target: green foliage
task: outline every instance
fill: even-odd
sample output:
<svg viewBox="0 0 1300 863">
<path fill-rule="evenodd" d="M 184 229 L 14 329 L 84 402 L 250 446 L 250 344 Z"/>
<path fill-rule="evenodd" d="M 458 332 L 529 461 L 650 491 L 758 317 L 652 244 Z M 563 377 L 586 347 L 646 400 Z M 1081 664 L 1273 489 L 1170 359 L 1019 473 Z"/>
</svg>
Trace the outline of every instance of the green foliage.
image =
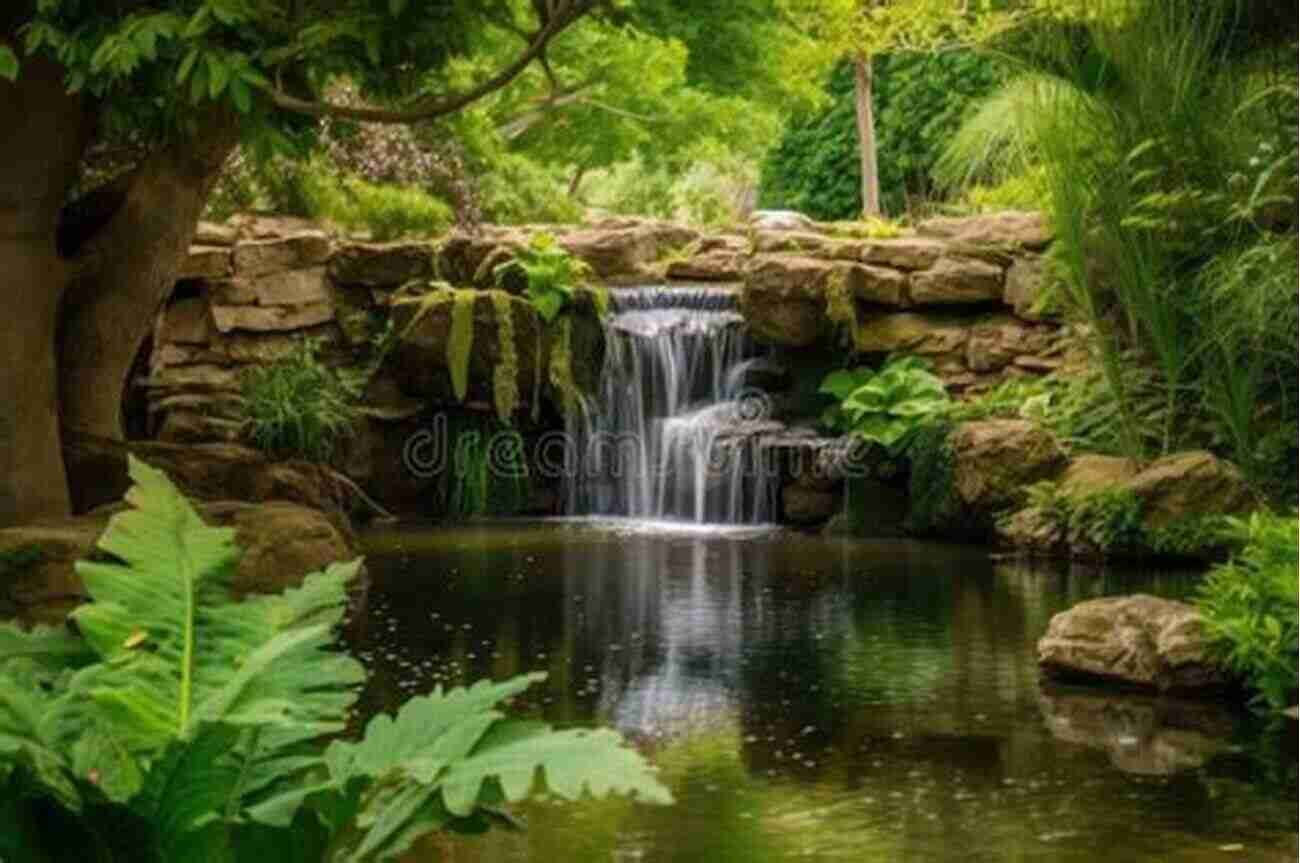
<svg viewBox="0 0 1300 863">
<path fill-rule="evenodd" d="M 351 434 L 357 415 L 356 396 L 334 370 L 320 360 L 321 344 L 315 339 L 299 339 L 285 356 L 269 364 L 253 367 L 245 372 L 242 381 L 242 407 L 245 437 L 258 448 L 272 455 L 298 457 L 320 462 L 328 462 L 334 454 L 340 440 Z"/>
<path fill-rule="evenodd" d="M 938 54 L 905 54 L 877 57 L 874 68 L 875 112 L 882 204 L 886 212 L 901 213 L 911 209 L 914 202 L 931 197 L 936 189 L 932 174 L 939 155 L 972 103 L 989 92 L 1004 76 L 999 63 L 971 51 L 955 51 Z M 850 64 L 841 64 L 830 77 L 826 87 L 831 102 L 822 111 L 790 122 L 778 146 L 769 154 L 763 168 L 760 201 L 763 206 L 796 209 L 820 220 L 853 219 L 861 213 L 861 173 L 857 141 L 853 75 Z"/>
<path fill-rule="evenodd" d="M 1285 54 L 1257 48 L 1265 9 L 1257 4 L 1141 1 L 1126 6 L 1126 13 L 1043 34 L 1025 58 L 1027 70 L 973 112 L 939 165 L 945 181 L 991 184 L 1027 177 L 1042 181 L 1043 198 L 1058 234 L 1053 256 L 1061 266 L 1068 313 L 1087 324 L 1123 452 L 1137 458 L 1188 447 L 1210 447 L 1235 459 L 1257 486 L 1285 495 L 1295 487 L 1273 488 L 1277 476 L 1290 476 L 1295 450 L 1276 443 L 1295 430 L 1300 389 L 1296 351 L 1297 266 L 1295 209 L 1297 133 L 1294 66 Z"/>
<path fill-rule="evenodd" d="M 519 432 L 502 421 L 476 415 L 454 415 L 448 423 L 448 440 L 451 448 L 449 470 L 443 473 L 438 489 L 442 512 L 452 518 L 468 518 L 517 515 L 528 500 L 529 476 L 524 440 Z"/>
<path fill-rule="evenodd" d="M 905 450 L 912 436 L 930 419 L 948 409 L 950 400 L 942 381 L 932 374 L 923 360 L 916 357 L 903 357 L 890 360 L 878 371 L 861 368 L 833 372 L 825 378 L 819 391 L 839 401 L 823 417 L 824 422 L 839 433 L 850 433 L 879 444 L 893 454 Z"/>
<path fill-rule="evenodd" d="M 1169 523 L 1155 525 L 1148 522 L 1141 499 L 1131 491 L 1120 488 L 1107 488 L 1083 494 L 1068 492 L 1056 482 L 1044 481 L 1029 487 L 1026 504 L 1035 508 L 1069 543 L 1072 548 L 1105 557 L 1150 558 L 1201 560 L 1220 554 L 1227 541 L 1223 532 L 1229 521 L 1227 517 L 1214 514 L 1198 514 L 1188 515 Z"/>
<path fill-rule="evenodd" d="M 517 354 L 513 312 L 510 296 L 501 290 L 490 293 L 498 331 L 498 358 L 493 370 L 493 389 L 494 405 L 499 421 L 507 425 L 511 423 L 519 401 L 518 383 L 519 361 Z"/>
<path fill-rule="evenodd" d="M 549 234 L 540 231 L 532 236 L 527 246 L 519 251 L 513 259 L 497 266 L 493 271 L 498 284 L 504 286 L 512 273 L 522 273 L 527 283 L 525 293 L 545 323 L 551 323 L 573 299 L 575 289 L 590 272 L 586 263 L 570 254 Z"/>
<path fill-rule="evenodd" d="M 26 855 L 81 854 L 85 860 L 262 860 L 271 848 L 286 863 L 329 863 L 392 859 L 432 830 L 482 830 L 498 805 L 526 798 L 541 784 L 565 799 L 629 792 L 648 802 L 669 803 L 671 797 L 642 759 L 610 731 L 552 731 L 541 723 L 508 719 L 497 705 L 541 679 L 540 674 L 413 698 L 394 717 L 376 716 L 359 741 L 337 740 L 322 749 L 320 737 L 340 733 L 365 677 L 362 665 L 334 648 L 358 561 L 308 576 L 300 588 L 236 602 L 229 589 L 240 555 L 231 529 L 209 527 L 162 473 L 132 460 L 128 510 L 115 516 L 98 544 L 107 561 L 77 564 L 93 602 L 76 610 L 74 630 L 0 628 L 0 782 L 8 802 L 0 809 L 7 841 L 17 833 Z M 52 803 L 64 811 L 60 819 L 35 814 Z"/>
<path fill-rule="evenodd" d="M 377 184 L 353 177 L 339 177 L 310 165 L 300 169 L 300 194 L 305 204 L 303 215 L 316 220 L 335 224 L 354 232 L 367 232 L 375 241 L 390 241 L 404 236 L 433 237 L 443 232 L 452 224 L 452 212 L 447 203 L 416 187 Z"/>
<path fill-rule="evenodd" d="M 471 290 L 452 290 L 451 298 L 449 333 L 446 347 L 448 367 L 455 396 L 459 401 L 464 401 L 468 392 L 469 361 L 474 339 L 474 310 L 479 294 Z"/>
<path fill-rule="evenodd" d="M 1245 520 L 1231 520 L 1231 531 L 1241 549 L 1230 561 L 1214 568 L 1199 588 L 1197 602 L 1216 653 L 1226 666 L 1244 679 L 1256 693 L 1260 703 L 1277 712 L 1296 702 L 1298 666 L 1297 642 L 1300 637 L 1297 585 L 1297 561 L 1300 557 L 1300 539 L 1296 515 L 1282 516 L 1258 513 Z"/>
<path fill-rule="evenodd" d="M 907 453 L 910 460 L 909 487 L 909 510 L 905 525 L 910 533 L 921 535 L 930 535 L 942 531 L 950 525 L 958 509 L 953 484 L 953 471 L 954 457 L 950 442 L 952 423 L 945 417 L 938 417 L 922 426 L 911 440 Z"/>
</svg>

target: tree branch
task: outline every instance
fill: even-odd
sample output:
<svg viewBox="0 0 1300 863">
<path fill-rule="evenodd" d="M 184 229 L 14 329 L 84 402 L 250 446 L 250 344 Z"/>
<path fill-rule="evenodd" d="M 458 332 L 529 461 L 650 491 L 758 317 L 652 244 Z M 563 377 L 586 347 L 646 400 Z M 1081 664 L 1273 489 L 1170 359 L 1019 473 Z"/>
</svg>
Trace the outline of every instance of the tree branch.
<svg viewBox="0 0 1300 863">
<path fill-rule="evenodd" d="M 494 75 L 468 90 L 439 98 L 426 98 L 408 107 L 395 109 L 341 105 L 325 101 L 306 100 L 293 96 L 273 84 L 268 91 L 274 105 L 280 109 L 316 117 L 333 117 L 363 122 L 396 124 L 417 122 L 451 114 L 507 85 L 543 54 L 550 41 L 596 7 L 602 0 L 547 0 L 547 10 L 539 29 L 527 47 L 517 58 Z"/>
</svg>

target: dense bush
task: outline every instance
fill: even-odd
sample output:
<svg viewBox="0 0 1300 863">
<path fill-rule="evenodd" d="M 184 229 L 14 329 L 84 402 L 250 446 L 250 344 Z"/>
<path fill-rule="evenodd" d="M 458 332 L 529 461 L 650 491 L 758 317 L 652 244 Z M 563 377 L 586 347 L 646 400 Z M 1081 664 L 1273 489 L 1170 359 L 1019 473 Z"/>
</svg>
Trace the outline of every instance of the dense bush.
<svg viewBox="0 0 1300 863">
<path fill-rule="evenodd" d="M 300 457 L 319 462 L 329 462 L 340 440 L 350 434 L 357 415 L 355 395 L 338 374 L 321 361 L 319 341 L 302 339 L 283 357 L 273 362 L 252 368 L 245 372 L 242 381 L 242 407 L 245 437 L 254 445 L 265 452 L 278 456 Z"/>
<path fill-rule="evenodd" d="M 1300 557 L 1300 521 L 1294 516 L 1255 515 L 1245 521 L 1233 521 L 1234 536 L 1243 547 L 1231 561 L 1214 569 L 1201 586 L 1197 601 L 1218 654 L 1227 667 L 1241 675 L 1257 694 L 1259 701 L 1278 711 L 1296 702 L 1297 676 L 1300 672 L 1297 645 L 1300 634 L 1297 568 Z"/>
<path fill-rule="evenodd" d="M 555 730 L 540 722 L 509 718 L 497 707 L 544 677 L 541 673 L 431 693 L 408 700 L 396 714 L 371 718 L 359 739 L 340 739 L 367 675 L 359 662 L 337 650 L 336 637 L 360 561 L 334 565 L 284 593 L 235 601 L 229 587 L 241 554 L 230 529 L 209 527 L 162 473 L 132 460 L 131 508 L 113 518 L 98 547 L 109 559 L 77 566 L 92 601 L 73 612 L 74 626 L 23 631 L 12 625 L 0 626 L 0 851 L 13 860 L 179 861 L 317 863 L 395 860 L 422 836 L 437 830 L 480 832 L 502 818 L 497 806 L 531 796 L 542 776 L 550 793 L 566 799 L 634 792 L 644 802 L 671 803 L 671 797 L 642 758 L 610 730 Z"/>
<path fill-rule="evenodd" d="M 877 58 L 874 71 L 875 109 L 882 205 L 887 214 L 908 211 L 912 202 L 929 198 L 935 192 L 931 172 L 949 137 L 955 132 L 970 105 L 997 85 L 1004 73 L 995 61 L 970 52 L 956 51 L 933 55 L 902 55 Z M 760 196 L 761 206 L 795 209 L 822 220 L 857 218 L 862 210 L 852 68 L 846 64 L 837 68 L 826 85 L 829 102 L 820 112 L 791 120 L 783 137 L 763 166 Z"/>
</svg>

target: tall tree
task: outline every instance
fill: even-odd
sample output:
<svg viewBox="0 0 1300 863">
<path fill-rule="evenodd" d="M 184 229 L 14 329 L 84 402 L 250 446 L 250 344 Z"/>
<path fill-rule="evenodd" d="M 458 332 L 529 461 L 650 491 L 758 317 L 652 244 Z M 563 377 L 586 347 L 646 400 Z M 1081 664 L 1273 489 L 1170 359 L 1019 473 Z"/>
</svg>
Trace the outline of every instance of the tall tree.
<svg viewBox="0 0 1300 863">
<path fill-rule="evenodd" d="M 107 5 L 97 0 L 19 0 L 0 11 L 0 126 L 7 130 L 0 162 L 0 268 L 8 277 L 6 313 L 0 319 L 0 525 L 68 512 L 69 500 L 60 449 L 60 425 L 109 437 L 121 436 L 120 401 L 129 368 L 175 279 L 207 194 L 230 152 L 240 140 L 276 145 L 312 132 L 304 118 L 339 117 L 369 122 L 416 123 L 451 114 L 506 86 L 544 57 L 552 41 L 586 16 L 617 13 L 613 0 L 132 0 Z M 128 158 L 108 181 L 77 196 L 83 159 L 93 142 L 127 143 Z M 324 97 L 339 78 L 358 84 L 365 103 L 337 104 Z M 509 39 L 516 48 L 495 66 L 483 60 L 503 53 L 483 49 Z"/>
<path fill-rule="evenodd" d="M 821 52 L 831 59 L 846 59 L 853 64 L 863 216 L 874 219 L 883 215 L 880 204 L 879 159 L 874 111 L 874 61 L 882 55 L 915 52 L 935 52 L 980 44 L 1019 25 L 1035 14 L 1079 4 L 1084 0 L 930 0 L 785 0 L 784 13 L 802 30 L 817 34 Z"/>
</svg>

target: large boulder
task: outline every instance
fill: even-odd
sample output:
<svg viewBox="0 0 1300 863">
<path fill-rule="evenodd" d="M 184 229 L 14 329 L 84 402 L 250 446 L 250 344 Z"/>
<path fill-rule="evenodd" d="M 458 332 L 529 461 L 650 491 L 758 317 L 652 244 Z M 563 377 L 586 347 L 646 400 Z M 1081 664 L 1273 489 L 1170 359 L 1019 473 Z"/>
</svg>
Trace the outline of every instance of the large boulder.
<svg viewBox="0 0 1300 863">
<path fill-rule="evenodd" d="M 1167 692 L 1200 692 L 1223 689 L 1231 684 L 1231 678 L 1212 661 L 1202 618 L 1194 605 L 1140 594 L 1088 600 L 1052 617 L 1047 633 L 1038 642 L 1038 662 L 1045 671 L 1062 676 L 1098 679 Z"/>
<path fill-rule="evenodd" d="M 1019 420 L 987 420 L 962 423 L 955 428 L 949 438 L 953 459 L 953 490 L 958 500 L 968 512 L 988 517 L 1022 502 L 1027 487 L 1042 480 L 1054 478 L 1066 465 L 1066 456 L 1056 439 L 1047 431 L 1029 421 Z"/>
<path fill-rule="evenodd" d="M 237 544 L 245 551 L 230 585 L 235 594 L 277 593 L 300 584 L 304 576 L 336 562 L 357 558 L 357 543 L 345 519 L 293 503 L 276 501 L 261 504 L 225 501 L 195 504 L 201 517 L 210 524 L 235 528 Z M 36 622 L 55 622 L 87 597 L 74 565 L 78 560 L 103 558 L 96 545 L 117 506 L 61 521 L 0 529 L 0 613 Z M 364 600 L 365 580 L 352 586 L 354 604 Z"/>
<path fill-rule="evenodd" d="M 118 442 L 87 435 L 68 433 L 63 446 L 75 511 L 84 512 L 120 500 L 129 487 L 128 454 L 165 472 L 183 493 L 194 500 L 207 501 L 236 499 L 251 502 L 279 500 L 314 509 L 346 514 L 360 511 L 363 507 L 349 481 L 331 468 L 303 460 L 274 461 L 255 450 L 237 444 L 211 443 L 190 445 L 155 441 Z"/>
<path fill-rule="evenodd" d="M 1240 472 L 1235 466 L 1204 451 L 1189 451 L 1174 454 L 1158 460 L 1126 482 L 1122 487 L 1134 493 L 1143 503 L 1144 520 L 1149 527 L 1160 527 L 1191 516 L 1211 514 L 1238 514 L 1251 509 L 1254 500 Z"/>
</svg>

